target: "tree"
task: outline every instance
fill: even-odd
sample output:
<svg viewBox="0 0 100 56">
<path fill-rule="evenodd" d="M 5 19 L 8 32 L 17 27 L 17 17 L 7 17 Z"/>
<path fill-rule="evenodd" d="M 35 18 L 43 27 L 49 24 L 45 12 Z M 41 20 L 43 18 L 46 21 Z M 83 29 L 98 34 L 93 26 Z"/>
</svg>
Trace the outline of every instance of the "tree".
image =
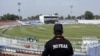
<svg viewBox="0 0 100 56">
<path fill-rule="evenodd" d="M 78 18 L 76 19 L 80 19 L 84 20 L 85 18 L 85 16 L 83 15 L 81 15 L 76 17 Z"/>
<path fill-rule="evenodd" d="M 1 21 L 1 17 L 0 15 L 0 19 Z"/>
<path fill-rule="evenodd" d="M 36 15 L 36 16 L 30 16 L 30 17 L 27 17 L 27 20 L 39 20 L 39 17 L 40 15 Z M 41 14 L 42 15 L 42 14 Z"/>
<path fill-rule="evenodd" d="M 39 20 L 39 16 L 41 15 L 36 15 L 36 17 L 35 15 L 33 19 L 35 20 Z"/>
<path fill-rule="evenodd" d="M 58 13 L 54 13 L 54 15 L 58 15 Z"/>
<path fill-rule="evenodd" d="M 71 17 L 72 16 L 68 15 L 67 19 L 71 19 Z"/>
<path fill-rule="evenodd" d="M 27 20 L 33 20 L 34 18 L 34 16 L 30 16 L 32 17 L 27 17 Z"/>
<path fill-rule="evenodd" d="M 95 20 L 96 19 L 100 19 L 100 15 L 94 15 Z"/>
<path fill-rule="evenodd" d="M 7 13 L 9 14 L 6 14 L 2 16 L 1 15 L 1 20 L 16 20 L 20 18 L 16 15 L 12 14 Z"/>
<path fill-rule="evenodd" d="M 90 11 L 86 11 L 84 15 L 85 17 L 85 19 L 93 19 L 94 17 L 92 12 Z"/>
<path fill-rule="evenodd" d="M 61 20 L 64 20 L 64 17 L 62 16 L 58 18 Z"/>
<path fill-rule="evenodd" d="M 76 16 L 72 16 L 72 19 L 76 19 Z"/>
</svg>

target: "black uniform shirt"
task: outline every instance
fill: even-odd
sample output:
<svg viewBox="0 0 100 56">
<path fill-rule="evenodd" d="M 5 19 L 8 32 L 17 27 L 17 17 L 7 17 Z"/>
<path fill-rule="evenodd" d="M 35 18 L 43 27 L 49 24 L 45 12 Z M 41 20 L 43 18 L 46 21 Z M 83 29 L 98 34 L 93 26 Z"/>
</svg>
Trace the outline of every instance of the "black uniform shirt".
<svg viewBox="0 0 100 56">
<path fill-rule="evenodd" d="M 42 56 L 50 56 L 48 55 L 53 56 L 72 56 L 73 54 L 73 49 L 71 44 L 68 40 L 64 39 L 65 38 L 61 36 L 59 37 L 55 37 L 46 43 L 45 48 L 43 52 Z"/>
</svg>

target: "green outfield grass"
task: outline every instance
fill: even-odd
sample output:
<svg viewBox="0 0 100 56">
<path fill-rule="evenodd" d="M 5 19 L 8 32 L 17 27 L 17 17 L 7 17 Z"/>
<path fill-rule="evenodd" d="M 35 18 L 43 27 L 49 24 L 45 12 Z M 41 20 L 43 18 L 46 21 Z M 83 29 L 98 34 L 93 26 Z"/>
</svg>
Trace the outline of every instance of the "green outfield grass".
<svg viewBox="0 0 100 56">
<path fill-rule="evenodd" d="M 51 24 L 46 24 L 42 25 L 36 25 L 22 26 L 18 26 L 13 28 L 9 28 L 3 35 L 14 37 L 18 37 L 16 38 L 23 37 L 27 38 L 30 37 L 34 37 L 38 40 L 40 41 L 36 43 L 42 45 L 44 45 L 46 41 L 47 40 L 53 38 L 54 34 L 53 36 L 53 26 L 55 25 Z M 72 42 L 74 48 L 81 48 L 81 47 L 82 43 L 81 45 L 82 41 L 82 37 L 86 36 L 87 37 L 94 37 L 92 36 L 100 38 L 100 25 L 85 24 L 65 24 L 67 25 L 63 25 L 64 29 L 64 33 L 63 36 L 64 36 Z M 1 32 L 4 30 L 0 29 L 0 33 Z M 1 33 L 0 35 L 2 35 Z"/>
<path fill-rule="evenodd" d="M 44 25 L 35 25 L 25 26 L 21 26 L 13 28 L 12 28 L 5 32 L 4 34 L 12 36 L 25 37 L 34 37 L 38 39 L 49 39 L 53 37 L 53 26 L 55 25 L 51 24 L 46 24 Z M 64 27 L 64 34 L 63 35 L 68 38 L 72 40 L 75 38 L 80 38 L 84 36 L 93 36 L 100 37 L 100 27 L 98 25 L 84 24 L 66 24 L 68 25 L 63 25 Z"/>
</svg>

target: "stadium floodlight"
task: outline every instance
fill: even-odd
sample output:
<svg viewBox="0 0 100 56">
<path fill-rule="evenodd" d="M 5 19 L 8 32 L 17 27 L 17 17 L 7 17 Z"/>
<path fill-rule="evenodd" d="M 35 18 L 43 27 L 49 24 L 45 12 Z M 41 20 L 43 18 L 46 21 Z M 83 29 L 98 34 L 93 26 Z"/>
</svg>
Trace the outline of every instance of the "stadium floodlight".
<svg viewBox="0 0 100 56">
<path fill-rule="evenodd" d="M 71 10 L 71 18 L 72 20 L 72 16 L 73 10 L 72 12 L 73 6 L 73 5 L 70 6 Z"/>
<path fill-rule="evenodd" d="M 19 1 L 18 3 L 18 8 L 19 16 L 19 20 L 21 20 L 21 14 L 20 11 L 21 13 L 21 8 L 20 7 L 21 3 Z"/>
</svg>

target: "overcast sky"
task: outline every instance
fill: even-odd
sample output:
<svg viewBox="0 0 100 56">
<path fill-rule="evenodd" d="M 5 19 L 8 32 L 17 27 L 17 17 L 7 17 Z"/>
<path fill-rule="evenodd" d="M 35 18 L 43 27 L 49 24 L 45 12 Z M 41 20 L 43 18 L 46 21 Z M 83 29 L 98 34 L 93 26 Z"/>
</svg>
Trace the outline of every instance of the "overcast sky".
<svg viewBox="0 0 100 56">
<path fill-rule="evenodd" d="M 72 15 L 78 16 L 84 14 L 84 12 L 88 10 L 93 12 L 95 14 L 100 15 L 100 0 L 0 0 L 0 16 L 1 16 L 8 13 L 19 15 L 18 10 L 18 2 L 22 3 L 21 4 L 20 8 L 21 6 L 21 15 L 25 18 L 29 16 L 34 16 L 40 14 L 51 14 L 58 13 L 60 17 L 61 16 L 66 16 L 71 13 L 71 9 L 70 6 L 73 5 L 72 11 Z"/>
</svg>

